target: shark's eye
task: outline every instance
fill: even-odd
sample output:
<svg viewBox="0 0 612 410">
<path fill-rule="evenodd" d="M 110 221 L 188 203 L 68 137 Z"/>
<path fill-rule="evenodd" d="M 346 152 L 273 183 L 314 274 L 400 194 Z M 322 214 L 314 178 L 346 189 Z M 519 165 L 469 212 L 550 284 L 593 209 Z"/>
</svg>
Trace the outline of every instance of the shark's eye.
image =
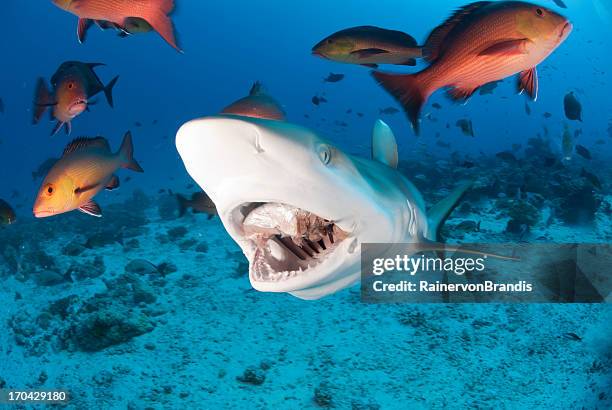
<svg viewBox="0 0 612 410">
<path fill-rule="evenodd" d="M 317 149 L 319 157 L 322 163 L 326 165 L 331 161 L 332 157 L 331 149 L 328 145 L 322 144 Z"/>
</svg>

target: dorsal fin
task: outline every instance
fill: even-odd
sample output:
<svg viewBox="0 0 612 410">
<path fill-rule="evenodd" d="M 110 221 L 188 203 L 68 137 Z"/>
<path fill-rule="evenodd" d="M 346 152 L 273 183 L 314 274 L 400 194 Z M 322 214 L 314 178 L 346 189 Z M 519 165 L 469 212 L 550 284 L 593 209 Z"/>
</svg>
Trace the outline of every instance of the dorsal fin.
<svg viewBox="0 0 612 410">
<path fill-rule="evenodd" d="M 462 7 L 457 10 L 452 16 L 441 25 L 434 29 L 429 36 L 425 44 L 423 51 L 424 58 L 429 62 L 433 62 L 440 56 L 443 45 L 448 35 L 458 24 L 475 11 L 492 3 L 491 1 L 478 1 Z"/>
<path fill-rule="evenodd" d="M 110 147 L 108 141 L 103 137 L 95 137 L 93 138 L 81 137 L 74 140 L 67 145 L 63 153 L 63 156 L 79 151 L 83 149 L 93 147 L 106 150 L 110 152 Z"/>
<path fill-rule="evenodd" d="M 390 127 L 383 121 L 379 119 L 376 122 L 374 126 L 372 138 L 372 155 L 373 159 L 389 166 L 396 169 L 398 165 L 398 149 L 396 139 Z"/>
<path fill-rule="evenodd" d="M 260 81 L 256 81 L 251 88 L 249 95 L 252 96 L 263 94 L 265 93 L 265 90 L 263 85 Z"/>
</svg>

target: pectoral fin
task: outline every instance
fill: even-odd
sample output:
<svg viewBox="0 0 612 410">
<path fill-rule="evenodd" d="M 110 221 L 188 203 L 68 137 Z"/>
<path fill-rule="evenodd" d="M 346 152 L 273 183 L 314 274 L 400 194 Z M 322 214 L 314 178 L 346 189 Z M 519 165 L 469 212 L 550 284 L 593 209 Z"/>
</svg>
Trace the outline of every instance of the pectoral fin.
<svg viewBox="0 0 612 410">
<path fill-rule="evenodd" d="M 105 188 L 107 190 L 111 191 L 119 188 L 120 184 L 119 178 L 115 175 L 113 175 L 113 177 Z"/>
<path fill-rule="evenodd" d="M 520 93 L 526 92 L 529 96 L 531 98 L 535 101 L 537 100 L 538 92 L 538 78 L 536 66 L 532 68 L 524 71 L 519 74 L 519 84 L 518 88 Z"/>
<path fill-rule="evenodd" d="M 436 241 L 438 237 L 439 231 L 444 222 L 455 208 L 467 190 L 470 189 L 473 184 L 470 180 L 470 182 L 465 182 L 452 191 L 450 195 L 436 204 L 427 212 L 428 216 L 429 229 L 426 238 L 431 241 Z"/>
<path fill-rule="evenodd" d="M 91 200 L 79 207 L 79 211 L 95 217 L 102 217 L 102 212 L 100 206 L 92 200 Z"/>
<path fill-rule="evenodd" d="M 98 187 L 101 184 L 93 184 L 86 186 L 77 188 L 74 192 L 75 194 L 80 195 L 84 193 L 92 190 Z"/>
<path fill-rule="evenodd" d="M 362 49 L 353 51 L 349 54 L 356 56 L 361 59 L 366 58 L 377 55 L 383 54 L 387 54 L 390 53 L 386 50 L 377 48 L 369 48 L 367 49 Z"/>
<path fill-rule="evenodd" d="M 515 39 L 513 40 L 509 40 L 496 43 L 488 47 L 479 53 L 480 56 L 484 56 L 487 55 L 491 56 L 495 55 L 500 56 L 514 56 L 524 54 L 527 52 L 526 47 L 530 40 L 526 39 Z"/>
<path fill-rule="evenodd" d="M 77 33 L 79 43 L 84 43 L 86 36 L 87 31 L 90 26 L 91 26 L 92 22 L 93 21 L 85 18 L 79 18 L 78 20 Z"/>
</svg>

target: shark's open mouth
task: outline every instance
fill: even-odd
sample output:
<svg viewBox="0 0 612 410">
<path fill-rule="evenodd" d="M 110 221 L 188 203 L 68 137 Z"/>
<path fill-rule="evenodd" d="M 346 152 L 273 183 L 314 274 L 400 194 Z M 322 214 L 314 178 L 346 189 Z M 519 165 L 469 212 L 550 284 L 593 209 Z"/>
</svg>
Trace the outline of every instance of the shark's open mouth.
<svg viewBox="0 0 612 410">
<path fill-rule="evenodd" d="M 308 211 L 289 205 L 271 202 L 272 203 L 250 203 L 244 204 L 239 208 L 242 218 L 242 233 L 245 239 L 252 243 L 254 252 L 250 258 L 250 272 L 251 280 L 262 282 L 273 282 L 284 281 L 305 274 L 326 260 L 349 235 L 332 221 Z"/>
</svg>

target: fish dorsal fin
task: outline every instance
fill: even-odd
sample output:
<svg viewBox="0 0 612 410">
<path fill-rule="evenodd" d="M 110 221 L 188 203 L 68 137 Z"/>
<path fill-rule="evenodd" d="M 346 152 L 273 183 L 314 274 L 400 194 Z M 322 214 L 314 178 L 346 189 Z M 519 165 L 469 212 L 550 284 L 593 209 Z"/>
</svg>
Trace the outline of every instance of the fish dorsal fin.
<svg viewBox="0 0 612 410">
<path fill-rule="evenodd" d="M 92 138 L 82 137 L 74 140 L 68 144 L 63 153 L 63 156 L 82 150 L 86 148 L 91 148 L 93 147 L 105 150 L 110 152 L 110 147 L 108 141 L 103 137 L 96 137 Z"/>
<path fill-rule="evenodd" d="M 437 60 L 441 53 L 445 40 L 450 32 L 461 22 L 468 16 L 477 10 L 492 3 L 491 1 L 478 1 L 462 7 L 457 10 L 452 16 L 441 25 L 434 29 L 429 36 L 424 47 L 423 54 L 426 61 L 431 62 Z"/>
<path fill-rule="evenodd" d="M 265 93 L 265 90 L 263 85 L 260 81 L 256 81 L 251 88 L 250 93 L 249 91 L 249 96 L 253 96 L 260 95 Z"/>
<path fill-rule="evenodd" d="M 376 122 L 374 126 L 372 138 L 372 155 L 373 159 L 393 168 L 397 168 L 398 164 L 398 149 L 396 139 L 390 127 L 383 121 L 379 119 Z"/>
</svg>

